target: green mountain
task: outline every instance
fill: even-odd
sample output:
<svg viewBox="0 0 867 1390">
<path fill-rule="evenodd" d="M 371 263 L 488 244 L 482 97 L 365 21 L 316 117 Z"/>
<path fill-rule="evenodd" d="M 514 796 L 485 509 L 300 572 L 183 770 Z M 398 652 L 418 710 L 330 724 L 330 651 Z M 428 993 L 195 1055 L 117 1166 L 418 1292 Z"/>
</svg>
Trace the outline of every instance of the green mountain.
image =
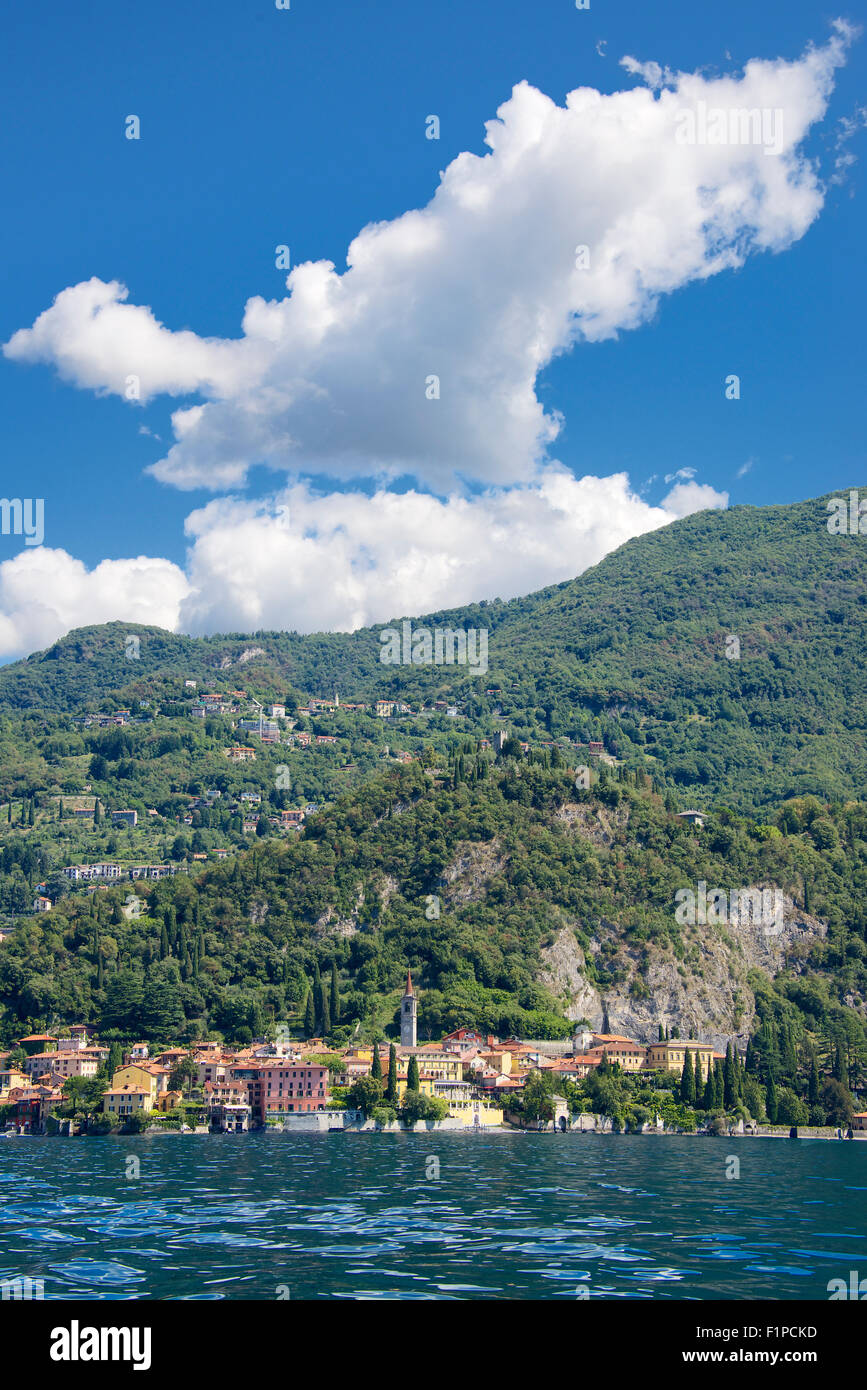
<svg viewBox="0 0 867 1390">
<path fill-rule="evenodd" d="M 703 808 L 719 800 L 746 811 L 801 793 L 841 799 L 862 794 L 867 781 L 866 686 L 862 656 L 867 616 L 867 541 L 863 536 L 828 534 L 826 498 L 787 506 L 704 512 L 630 541 L 579 578 L 516 601 L 481 603 L 412 619 L 413 627 L 487 629 L 490 670 L 480 677 L 459 666 L 395 666 L 381 664 L 380 626 L 349 634 L 259 633 L 194 639 L 120 623 L 75 631 L 45 651 L 0 671 L 0 710 L 68 712 L 97 707 L 109 696 L 126 702 L 189 677 L 212 689 L 242 687 L 278 698 L 289 688 L 321 698 L 339 690 L 344 701 L 399 697 L 414 705 L 441 695 L 461 703 L 460 732 L 484 737 L 506 722 L 522 740 L 600 738 L 613 755 L 654 775 Z M 139 639 L 135 661 L 125 655 L 132 637 Z"/>
<path fill-rule="evenodd" d="M 390 1030 L 408 965 L 422 988 L 421 1027 L 432 1037 L 463 1022 L 501 1034 L 559 1037 L 581 1019 L 649 1040 L 661 1026 L 751 1042 L 760 1075 L 802 1091 L 814 1056 L 837 1083 L 859 1088 L 867 1065 L 867 844 L 864 641 L 867 565 L 864 537 L 828 533 L 826 498 L 791 506 L 701 513 L 628 543 L 577 579 L 509 603 L 494 601 L 411 619 L 412 629 L 487 629 L 490 670 L 475 675 L 463 665 L 383 665 L 379 626 L 353 634 L 258 633 L 193 639 L 127 623 L 82 629 L 0 673 L 0 913 L 18 924 L 0 948 L 0 1042 L 60 1019 L 86 1018 L 121 1036 L 242 1038 L 283 1017 L 308 1033 L 309 1014 L 334 1043 Z M 125 887 L 69 892 L 61 866 L 107 859 L 177 864 L 190 872 L 136 888 L 142 912 L 129 916 Z M 224 694 L 227 704 L 285 703 L 311 747 L 264 744 L 220 713 L 190 717 L 203 691 Z M 678 893 L 777 892 L 782 909 L 772 931 L 736 916 L 681 922 Z M 336 968 L 340 1019 L 325 1017 L 316 981 Z M 98 800 L 102 810 L 137 809 L 137 828 L 116 828 L 87 810 Z M 344 706 L 390 698 L 406 703 L 388 719 Z M 280 809 L 308 806 L 304 831 L 275 827 Z M 241 739 L 256 743 L 256 762 L 231 763 L 226 749 Z M 57 901 L 51 913 L 31 915 L 30 904 L 41 881 Z M 299 710 L 338 689 L 338 711 Z M 677 813 L 693 806 L 705 812 L 704 828 L 689 827 Z M 260 796 L 255 826 L 243 819 L 250 795 Z M 502 729 L 513 735 L 499 753 L 489 747 Z M 131 722 L 109 722 L 123 708 Z"/>
</svg>

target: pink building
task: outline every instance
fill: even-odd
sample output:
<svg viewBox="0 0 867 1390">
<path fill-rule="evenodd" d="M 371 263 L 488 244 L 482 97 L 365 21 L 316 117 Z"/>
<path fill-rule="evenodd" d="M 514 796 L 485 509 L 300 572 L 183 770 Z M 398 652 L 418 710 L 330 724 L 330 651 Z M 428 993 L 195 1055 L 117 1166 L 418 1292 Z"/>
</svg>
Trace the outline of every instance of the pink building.
<svg viewBox="0 0 867 1390">
<path fill-rule="evenodd" d="M 329 1093 L 327 1068 L 320 1065 L 308 1065 L 289 1059 L 271 1059 L 232 1069 L 233 1079 L 247 1080 L 249 1100 L 254 1123 L 263 1124 L 269 1119 L 281 1120 L 286 1114 L 320 1111 L 326 1108 Z"/>
</svg>

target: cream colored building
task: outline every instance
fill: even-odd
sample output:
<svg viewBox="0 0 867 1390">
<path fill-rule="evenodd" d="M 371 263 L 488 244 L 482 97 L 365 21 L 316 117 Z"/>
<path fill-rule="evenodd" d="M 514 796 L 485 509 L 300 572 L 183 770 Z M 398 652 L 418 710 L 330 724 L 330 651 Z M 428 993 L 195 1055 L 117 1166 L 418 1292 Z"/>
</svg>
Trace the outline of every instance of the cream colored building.
<svg viewBox="0 0 867 1390">
<path fill-rule="evenodd" d="M 646 1050 L 646 1064 L 648 1068 L 660 1069 L 678 1072 L 682 1071 L 687 1050 L 691 1053 L 694 1069 L 697 1061 L 700 1068 L 702 1080 L 706 1080 L 708 1069 L 713 1066 L 715 1054 L 712 1044 L 693 1040 L 675 1039 L 650 1044 Z"/>
</svg>

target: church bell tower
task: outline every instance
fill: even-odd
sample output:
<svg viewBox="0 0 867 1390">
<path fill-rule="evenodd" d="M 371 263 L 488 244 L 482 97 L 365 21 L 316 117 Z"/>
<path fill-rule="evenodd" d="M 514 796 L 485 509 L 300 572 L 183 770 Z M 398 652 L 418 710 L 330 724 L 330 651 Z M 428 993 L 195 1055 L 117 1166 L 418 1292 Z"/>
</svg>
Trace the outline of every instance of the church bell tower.
<svg viewBox="0 0 867 1390">
<path fill-rule="evenodd" d="M 417 1047 L 417 1015 L 418 999 L 414 992 L 411 976 L 411 972 L 408 971 L 406 990 L 401 1002 L 400 1026 L 401 1032 L 401 1047 Z"/>
</svg>

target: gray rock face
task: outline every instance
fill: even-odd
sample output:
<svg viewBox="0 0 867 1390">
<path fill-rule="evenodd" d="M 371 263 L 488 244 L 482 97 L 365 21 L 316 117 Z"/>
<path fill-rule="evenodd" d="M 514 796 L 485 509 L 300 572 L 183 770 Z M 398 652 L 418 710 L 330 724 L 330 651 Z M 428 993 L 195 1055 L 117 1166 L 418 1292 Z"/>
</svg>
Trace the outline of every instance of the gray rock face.
<svg viewBox="0 0 867 1390">
<path fill-rule="evenodd" d="M 811 945 L 826 934 L 826 926 L 783 895 L 782 921 L 766 929 L 746 918 L 682 928 L 687 951 L 682 961 L 670 949 L 647 942 L 633 947 L 618 923 L 606 920 L 600 923 L 589 945 L 594 958 L 604 954 L 606 974 L 615 976 L 617 982 L 599 990 L 588 977 L 586 957 L 571 927 L 560 928 L 552 944 L 542 950 L 543 968 L 539 980 L 562 1002 L 566 1016 L 576 1021 L 586 1019 L 592 1028 L 600 1029 L 606 1011 L 611 1029 L 645 1043 L 656 1041 L 660 1024 L 687 1037 L 692 1032 L 722 1051 L 731 1038 L 745 1046 L 755 1018 L 755 998 L 748 976 L 755 969 L 772 978 L 786 968 L 799 973 Z"/>
</svg>

